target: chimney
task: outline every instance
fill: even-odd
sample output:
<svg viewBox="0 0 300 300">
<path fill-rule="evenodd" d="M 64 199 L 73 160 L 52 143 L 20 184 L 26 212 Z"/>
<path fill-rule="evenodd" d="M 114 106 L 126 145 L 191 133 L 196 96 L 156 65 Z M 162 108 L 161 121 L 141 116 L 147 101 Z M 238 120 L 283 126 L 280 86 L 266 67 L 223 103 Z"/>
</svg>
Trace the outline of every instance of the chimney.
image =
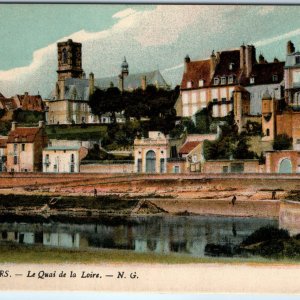
<svg viewBox="0 0 300 300">
<path fill-rule="evenodd" d="M 287 44 L 287 53 L 288 55 L 294 53 L 295 52 L 295 48 L 293 43 L 291 42 L 293 41 L 288 41 Z"/>
<path fill-rule="evenodd" d="M 188 65 L 190 63 L 190 59 L 189 55 L 186 55 L 185 59 L 184 60 L 184 73 L 187 73 Z"/>
<path fill-rule="evenodd" d="M 244 45 L 244 44 L 240 46 L 240 69 L 243 70 L 244 70 L 245 66 L 245 49 L 246 47 Z"/>
<path fill-rule="evenodd" d="M 14 131 L 17 127 L 17 122 L 14 121 L 12 122 L 11 131 Z"/>
<path fill-rule="evenodd" d="M 28 92 L 25 92 L 24 95 L 27 96 L 28 96 Z"/>
<path fill-rule="evenodd" d="M 211 55 L 210 58 L 210 75 L 211 75 L 210 77 L 212 78 L 214 74 L 217 63 L 217 59 L 215 53 L 214 55 L 214 50 L 213 50 Z"/>
<path fill-rule="evenodd" d="M 40 120 L 38 123 L 38 127 L 41 128 L 45 127 L 44 126 L 44 121 Z"/>
<path fill-rule="evenodd" d="M 249 77 L 251 74 L 253 65 L 256 63 L 256 51 L 254 46 L 252 45 L 247 45 L 245 53 L 245 61 L 246 77 Z"/>
<path fill-rule="evenodd" d="M 94 92 L 94 74 L 91 72 L 89 75 L 89 95 L 92 95 Z"/>
<path fill-rule="evenodd" d="M 274 61 L 273 62 L 275 63 L 279 63 L 279 60 L 275 57 L 274 56 Z"/>
<path fill-rule="evenodd" d="M 147 81 L 146 76 L 142 76 L 141 79 L 141 86 L 142 90 L 146 90 L 147 85 Z"/>
<path fill-rule="evenodd" d="M 220 61 L 220 54 L 219 50 L 216 54 L 216 63 L 217 65 Z"/>
<path fill-rule="evenodd" d="M 265 63 L 265 59 L 263 55 L 261 53 L 259 56 L 259 64 L 261 64 Z"/>
</svg>

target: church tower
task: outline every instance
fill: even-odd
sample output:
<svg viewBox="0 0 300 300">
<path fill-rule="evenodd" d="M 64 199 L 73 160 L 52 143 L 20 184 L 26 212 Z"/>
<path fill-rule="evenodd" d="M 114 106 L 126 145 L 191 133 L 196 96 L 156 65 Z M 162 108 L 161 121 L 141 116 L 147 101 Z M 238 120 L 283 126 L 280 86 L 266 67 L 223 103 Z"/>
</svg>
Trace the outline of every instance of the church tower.
<svg viewBox="0 0 300 300">
<path fill-rule="evenodd" d="M 64 80 L 68 78 L 82 78 L 83 74 L 82 65 L 82 43 L 76 43 L 69 39 L 69 40 L 62 42 L 57 43 L 58 59 L 58 71 L 57 69 L 58 79 L 56 89 L 56 93 L 57 99 L 64 99 L 65 92 L 64 89 Z"/>
<path fill-rule="evenodd" d="M 119 76 L 119 87 L 120 91 L 124 92 L 124 81 L 127 76 L 128 76 L 129 72 L 129 66 L 126 60 L 126 57 L 124 57 L 124 59 L 121 65 L 121 74 Z"/>
</svg>

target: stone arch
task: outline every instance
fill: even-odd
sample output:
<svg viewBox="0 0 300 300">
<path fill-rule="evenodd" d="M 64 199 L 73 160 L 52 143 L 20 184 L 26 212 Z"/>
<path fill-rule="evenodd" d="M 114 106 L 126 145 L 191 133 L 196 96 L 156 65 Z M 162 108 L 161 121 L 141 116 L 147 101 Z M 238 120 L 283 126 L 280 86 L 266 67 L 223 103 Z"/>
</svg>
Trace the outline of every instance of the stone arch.
<svg viewBox="0 0 300 300">
<path fill-rule="evenodd" d="M 283 160 L 282 158 L 280 162 L 279 160 L 278 167 L 278 171 L 279 173 L 283 173 L 287 174 L 288 173 L 292 173 L 292 163 L 290 159 L 288 158 L 283 158 Z"/>
<path fill-rule="evenodd" d="M 153 150 L 149 150 L 146 154 L 146 173 L 155 173 L 156 171 L 156 155 L 154 151 Z"/>
</svg>

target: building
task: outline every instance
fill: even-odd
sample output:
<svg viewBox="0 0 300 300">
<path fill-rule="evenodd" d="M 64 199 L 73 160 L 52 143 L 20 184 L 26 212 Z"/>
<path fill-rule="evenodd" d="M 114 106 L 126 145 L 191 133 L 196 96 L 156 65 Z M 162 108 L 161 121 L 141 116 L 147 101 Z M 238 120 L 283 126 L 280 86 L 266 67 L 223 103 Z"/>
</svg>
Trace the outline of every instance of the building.
<svg viewBox="0 0 300 300">
<path fill-rule="evenodd" d="M 55 145 L 57 146 L 50 146 L 46 147 L 43 151 L 43 172 L 50 173 L 76 173 L 80 172 L 80 163 L 82 159 L 86 156 L 88 152 L 87 148 L 74 145 L 72 147 L 71 145 L 65 146 L 61 146 Z"/>
<path fill-rule="evenodd" d="M 299 151 L 291 150 L 282 150 L 280 151 L 270 151 L 266 152 L 266 156 L 265 171 L 267 173 L 286 173 L 284 174 L 293 173 L 300 173 L 300 153 Z"/>
<path fill-rule="evenodd" d="M 209 141 L 215 141 L 218 137 L 220 133 L 220 131 L 219 130 L 217 134 L 191 134 L 187 136 L 185 141 L 181 147 L 179 151 L 179 156 L 185 159 L 185 172 L 202 172 L 203 166 L 203 164 L 205 160 L 203 152 L 203 147 L 204 141 L 208 140 Z"/>
<path fill-rule="evenodd" d="M 8 137 L 6 136 L 0 136 L 0 172 L 2 172 L 6 171 L 6 167 L 7 153 L 7 143 Z"/>
<path fill-rule="evenodd" d="M 44 111 L 44 105 L 42 97 L 39 95 L 29 95 L 28 92 L 25 92 L 24 95 L 15 95 L 13 98 L 18 107 L 22 109 L 23 110 L 35 111 L 42 112 Z"/>
<path fill-rule="evenodd" d="M 57 80 L 56 87 L 46 99 L 45 104 L 47 108 L 46 113 L 46 120 L 48 124 L 66 124 L 97 123 L 110 121 L 110 117 L 99 120 L 98 116 L 92 114 L 88 101 L 91 94 L 97 89 L 106 89 L 110 87 L 118 87 L 121 91 L 126 90 L 132 90 L 138 88 L 145 88 L 148 84 L 153 84 L 159 88 L 165 88 L 169 87 L 158 70 L 152 72 L 136 74 L 129 74 L 129 67 L 125 57 L 121 67 L 121 74 L 118 76 L 99 79 L 95 78 L 92 72 L 87 79 L 82 67 L 82 47 L 81 43 L 76 43 L 69 39 L 68 41 L 57 43 L 58 57 L 58 68 L 57 72 L 58 76 Z"/>
<path fill-rule="evenodd" d="M 38 127 L 18 127 L 15 121 L 14 123 L 13 121 L 11 130 L 9 133 L 7 141 L 7 171 L 14 172 L 37 172 L 42 170 L 42 150 L 47 144 L 47 137 L 46 135 L 43 121 L 40 121 Z"/>
<path fill-rule="evenodd" d="M 135 139 L 134 142 L 135 171 L 138 173 L 166 173 L 167 171 L 166 164 L 167 166 L 167 160 L 170 156 L 170 148 L 168 139 L 163 133 L 156 131 L 150 131 L 148 138 Z"/>
<path fill-rule="evenodd" d="M 284 62 L 279 62 L 275 57 L 274 62 L 269 63 L 260 55 L 258 63 L 256 59 L 256 48 L 252 45 L 242 46 L 239 49 L 222 51 L 215 54 L 213 51 L 209 59 L 197 61 L 191 61 L 188 55 L 185 59 L 184 66 L 184 71 L 181 83 L 181 92 L 175 106 L 178 115 L 184 117 L 193 117 L 197 112 L 206 107 L 211 103 L 213 117 L 224 117 L 234 109 L 234 99 L 233 94 L 235 86 L 243 86 L 250 94 L 250 114 L 255 115 L 260 113 L 261 98 L 267 87 L 279 99 L 282 88 L 281 83 L 283 79 L 283 72 Z M 245 100 L 249 103 L 248 99 Z"/>
</svg>

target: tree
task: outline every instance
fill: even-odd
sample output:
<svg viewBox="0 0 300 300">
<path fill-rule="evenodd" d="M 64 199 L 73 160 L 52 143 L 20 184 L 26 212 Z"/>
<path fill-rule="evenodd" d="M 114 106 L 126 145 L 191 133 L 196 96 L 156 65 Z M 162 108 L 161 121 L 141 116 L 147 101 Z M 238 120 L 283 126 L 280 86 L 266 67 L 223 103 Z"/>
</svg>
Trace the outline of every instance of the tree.
<svg viewBox="0 0 300 300">
<path fill-rule="evenodd" d="M 291 138 L 286 134 L 280 134 L 275 137 L 273 144 L 273 149 L 276 150 L 283 150 L 290 149 L 292 145 L 292 138 Z"/>
</svg>

